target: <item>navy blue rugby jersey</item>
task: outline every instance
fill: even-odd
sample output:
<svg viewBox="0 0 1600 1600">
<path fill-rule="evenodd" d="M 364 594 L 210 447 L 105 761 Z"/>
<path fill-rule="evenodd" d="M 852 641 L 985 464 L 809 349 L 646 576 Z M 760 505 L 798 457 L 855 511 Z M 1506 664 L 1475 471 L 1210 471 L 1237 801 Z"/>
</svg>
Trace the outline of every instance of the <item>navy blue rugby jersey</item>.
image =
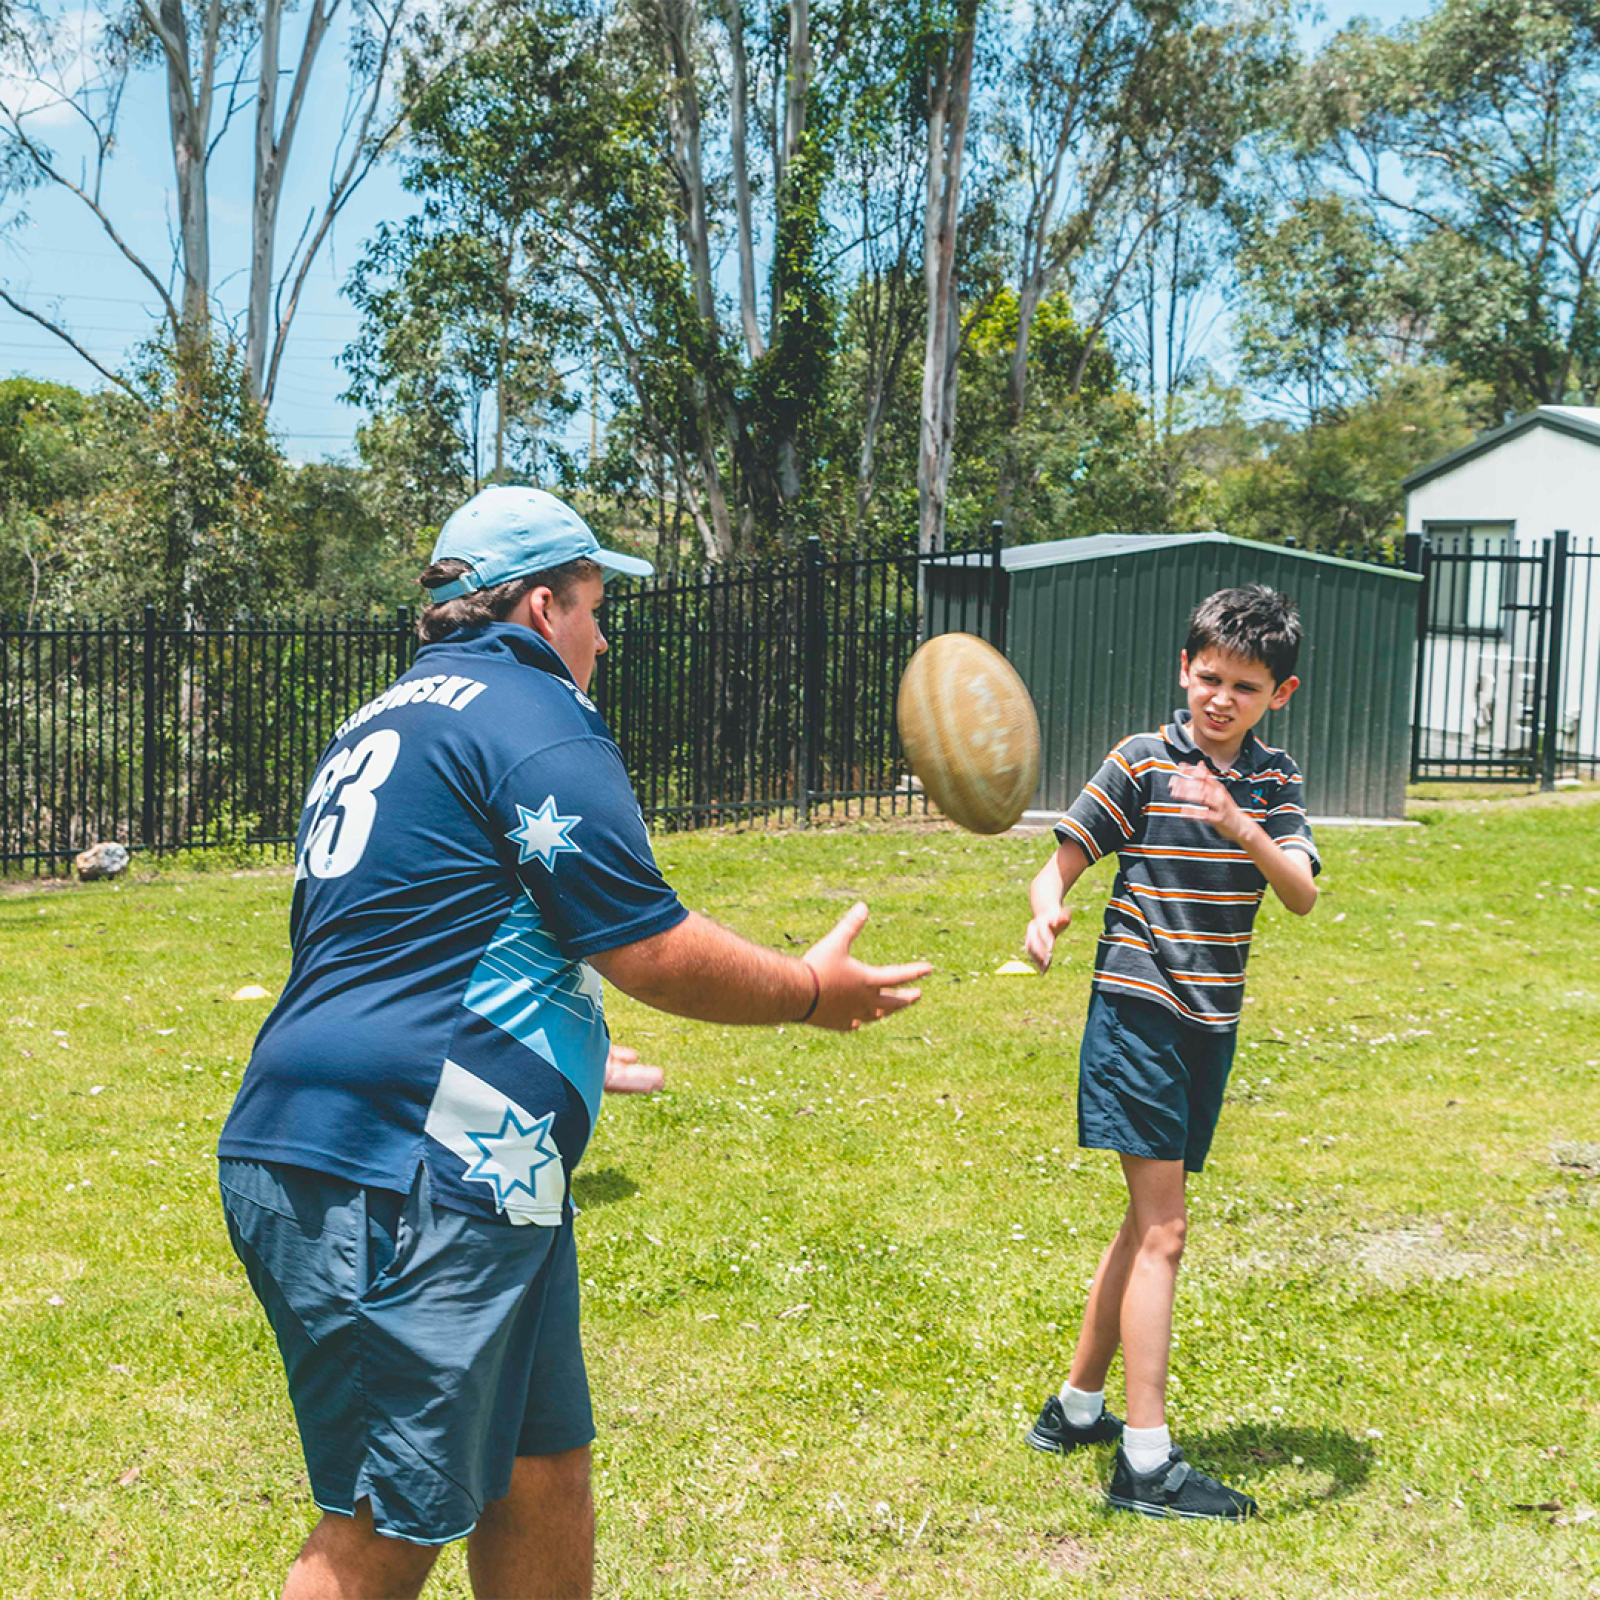
<svg viewBox="0 0 1600 1600">
<path fill-rule="evenodd" d="M 544 639 L 519 625 L 492 623 L 467 627 L 419 651 L 412 669 L 338 728 L 311 781 L 298 834 L 288 983 L 261 1030 L 219 1145 L 219 1156 L 286 1162 L 404 1192 L 425 1164 L 436 1205 L 521 1223 L 558 1224 L 566 1213 L 569 1184 L 599 1112 L 608 1044 L 599 976 L 584 958 L 666 931 L 688 915 L 659 872 L 620 754 L 597 710 Z"/>
<path fill-rule="evenodd" d="M 1220 772 L 1197 748 L 1186 708 L 1159 732 L 1137 734 L 1121 741 L 1055 828 L 1056 838 L 1078 844 L 1093 862 L 1116 850 L 1119 863 L 1097 952 L 1093 988 L 1161 1003 L 1189 1024 L 1216 1032 L 1238 1026 L 1255 914 L 1267 887 L 1263 874 L 1244 850 L 1215 830 L 1195 806 L 1175 801 L 1169 788 L 1179 766 L 1202 762 L 1216 772 L 1238 805 L 1283 849 L 1304 851 L 1316 875 L 1321 864 L 1304 808 L 1300 770 L 1286 752 L 1268 747 L 1250 732 L 1229 769 Z"/>
</svg>

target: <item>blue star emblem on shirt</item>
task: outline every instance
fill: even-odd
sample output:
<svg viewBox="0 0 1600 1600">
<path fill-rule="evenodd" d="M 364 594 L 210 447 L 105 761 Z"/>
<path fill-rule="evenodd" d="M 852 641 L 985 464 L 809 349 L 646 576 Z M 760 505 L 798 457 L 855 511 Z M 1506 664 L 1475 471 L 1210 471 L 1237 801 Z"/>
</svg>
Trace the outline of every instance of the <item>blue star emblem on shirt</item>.
<svg viewBox="0 0 1600 1600">
<path fill-rule="evenodd" d="M 535 1199 L 534 1175 L 543 1167 L 560 1159 L 560 1152 L 548 1138 L 555 1114 L 549 1113 L 528 1125 L 522 1124 L 511 1107 L 507 1106 L 498 1132 L 463 1131 L 480 1153 L 479 1158 L 464 1175 L 465 1179 L 490 1183 L 494 1186 L 498 1208 L 503 1209 L 507 1199 L 519 1189 Z"/>
<path fill-rule="evenodd" d="M 552 869 L 555 857 L 563 853 L 581 853 L 581 846 L 571 840 L 570 832 L 582 819 L 581 814 L 566 816 L 557 813 L 553 796 L 548 796 L 535 812 L 517 804 L 519 826 L 508 833 L 507 838 L 519 845 L 519 865 L 538 858 L 548 870 Z"/>
</svg>

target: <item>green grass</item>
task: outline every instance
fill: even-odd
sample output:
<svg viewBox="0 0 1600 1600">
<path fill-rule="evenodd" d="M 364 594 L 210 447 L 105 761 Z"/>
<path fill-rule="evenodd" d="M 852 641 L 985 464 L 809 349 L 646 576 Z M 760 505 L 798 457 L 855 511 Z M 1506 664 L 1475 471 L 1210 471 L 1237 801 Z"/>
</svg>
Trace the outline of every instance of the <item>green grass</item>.
<svg viewBox="0 0 1600 1600">
<path fill-rule="evenodd" d="M 1113 1158 L 1074 1147 L 1074 1060 L 1106 867 L 1073 895 L 1080 920 L 1048 980 L 991 975 L 1017 949 L 1042 838 L 978 840 L 935 827 L 663 838 L 662 862 L 688 901 L 760 940 L 799 948 L 859 893 L 874 905 L 865 950 L 939 962 L 922 1005 L 856 1038 L 684 1024 L 612 997 L 613 1031 L 669 1070 L 667 1094 L 609 1104 L 577 1183 L 597 1445 L 601 1593 L 625 1597 L 790 1596 L 1597 1596 L 1600 1584 L 1600 1212 L 1600 1113 L 1600 804 L 1592 794 L 1418 807 L 1421 829 L 1326 831 L 1324 897 L 1310 920 L 1264 912 L 1234 1083 L 1210 1167 L 1197 1183 L 1177 1316 L 1171 1422 L 1192 1458 L 1256 1493 L 1269 1515 L 1243 1530 L 1110 1519 L 1098 1507 L 1105 1457 L 1045 1458 L 1021 1447 L 1021 1431 L 1064 1370 L 1083 1288 L 1123 1205 Z M 263 1007 L 227 998 L 250 981 L 277 990 L 285 967 L 287 874 L 214 874 L 0 896 L 0 1595 L 112 1597 L 271 1596 L 313 1516 L 272 1340 L 228 1248 L 215 1199 L 212 1150 Z M 465 1596 L 464 1561 L 449 1551 L 428 1593 Z"/>
</svg>

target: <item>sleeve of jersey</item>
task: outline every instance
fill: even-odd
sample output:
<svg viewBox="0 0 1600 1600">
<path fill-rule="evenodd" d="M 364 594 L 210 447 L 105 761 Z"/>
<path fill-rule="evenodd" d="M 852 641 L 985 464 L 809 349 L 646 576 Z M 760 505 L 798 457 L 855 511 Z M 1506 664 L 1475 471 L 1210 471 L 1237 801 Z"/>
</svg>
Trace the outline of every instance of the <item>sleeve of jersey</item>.
<svg viewBox="0 0 1600 1600">
<path fill-rule="evenodd" d="M 1141 785 L 1119 749 L 1112 752 L 1053 830 L 1059 842 L 1073 842 L 1080 846 L 1092 862 L 1134 840 L 1143 823 L 1143 802 Z"/>
<path fill-rule="evenodd" d="M 498 842 L 564 956 L 580 959 L 665 932 L 688 915 L 657 867 L 638 805 L 616 745 L 601 737 L 580 737 L 548 748 L 520 762 L 495 789 L 488 812 Z"/>
<path fill-rule="evenodd" d="M 1284 850 L 1300 851 L 1309 857 L 1313 876 L 1320 874 L 1321 862 L 1305 810 L 1302 778 L 1296 766 L 1286 758 L 1279 757 L 1285 775 L 1272 798 L 1262 824 L 1269 836 Z"/>
</svg>

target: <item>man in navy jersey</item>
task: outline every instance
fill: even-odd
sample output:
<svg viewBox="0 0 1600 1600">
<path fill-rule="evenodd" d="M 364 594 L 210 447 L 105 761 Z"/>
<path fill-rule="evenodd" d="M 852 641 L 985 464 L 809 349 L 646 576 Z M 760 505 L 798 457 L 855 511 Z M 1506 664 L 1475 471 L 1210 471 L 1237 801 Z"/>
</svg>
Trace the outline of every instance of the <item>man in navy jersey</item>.
<svg viewBox="0 0 1600 1600">
<path fill-rule="evenodd" d="M 290 979 L 261 1032 L 219 1146 L 229 1233 L 278 1339 L 320 1519 L 290 1571 L 285 1600 L 418 1595 L 440 1545 L 465 1536 L 474 1592 L 481 1596 L 589 1596 L 592 1584 L 591 1409 L 581 1347 L 570 1183 L 599 1111 L 608 1053 L 601 978 L 663 1011 L 724 1023 L 797 1023 L 849 1030 L 914 1002 L 926 963 L 870 968 L 849 954 L 867 913 L 859 903 L 800 960 L 752 944 L 684 908 L 659 872 L 618 749 L 586 691 L 604 641 L 597 622 L 605 568 L 647 574 L 649 564 L 603 550 L 575 511 L 539 490 L 495 485 L 447 521 L 422 581 L 430 593 L 414 667 L 339 727 L 309 787 L 297 841 Z"/>
</svg>

